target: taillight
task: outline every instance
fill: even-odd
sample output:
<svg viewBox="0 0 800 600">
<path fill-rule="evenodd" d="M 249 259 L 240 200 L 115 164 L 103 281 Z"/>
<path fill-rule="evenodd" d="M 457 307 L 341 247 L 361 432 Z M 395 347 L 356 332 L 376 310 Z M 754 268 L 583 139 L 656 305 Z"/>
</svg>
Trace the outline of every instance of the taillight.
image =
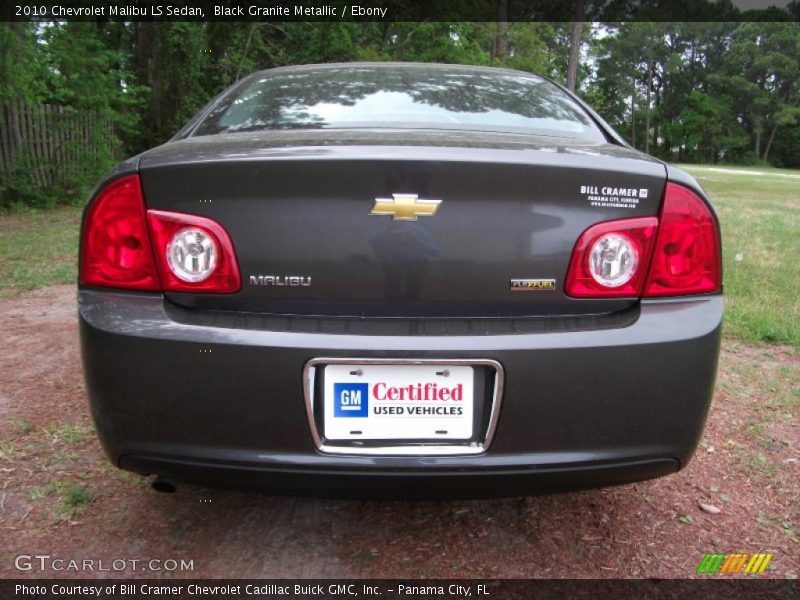
<svg viewBox="0 0 800 600">
<path fill-rule="evenodd" d="M 240 290 L 240 277 L 232 243 L 226 231 L 216 222 L 207 218 L 193 215 L 153 210 L 149 210 L 147 214 L 153 237 L 153 247 L 156 254 L 160 277 L 165 291 L 230 293 Z"/>
<path fill-rule="evenodd" d="M 147 230 L 144 204 L 138 175 L 130 175 L 112 182 L 100 193 L 88 210 L 83 230 L 79 279 L 84 284 L 109 287 L 155 291 L 160 289 L 159 281 Z"/>
<path fill-rule="evenodd" d="M 656 234 L 658 219 L 654 217 L 644 217 L 599 223 L 586 230 L 580 237 L 573 251 L 565 283 L 566 294 L 575 297 L 622 297 L 637 296 L 641 294 Z"/>
<path fill-rule="evenodd" d="M 689 189 L 675 183 L 667 183 L 660 217 L 635 218 L 600 223 L 589 228 L 580 237 L 573 251 L 565 283 L 565 291 L 568 296 L 587 298 L 620 297 L 658 297 L 713 292 L 721 290 L 721 250 L 716 222 L 709 208 L 701 198 Z"/>
<path fill-rule="evenodd" d="M 152 210 L 146 211 L 138 175 L 130 175 L 114 181 L 101 191 L 88 210 L 83 230 L 80 267 L 80 282 L 89 285 L 149 291 L 170 291 L 220 293 L 236 292 L 240 287 L 240 278 L 234 250 L 230 238 L 222 226 L 210 219 L 193 215 Z"/>
<path fill-rule="evenodd" d="M 713 292 L 721 290 L 721 249 L 715 220 L 710 210 L 703 200 L 690 190 L 677 184 L 667 183 L 661 215 L 658 235 L 649 276 L 644 295 L 648 297 L 679 295 Z"/>
</svg>

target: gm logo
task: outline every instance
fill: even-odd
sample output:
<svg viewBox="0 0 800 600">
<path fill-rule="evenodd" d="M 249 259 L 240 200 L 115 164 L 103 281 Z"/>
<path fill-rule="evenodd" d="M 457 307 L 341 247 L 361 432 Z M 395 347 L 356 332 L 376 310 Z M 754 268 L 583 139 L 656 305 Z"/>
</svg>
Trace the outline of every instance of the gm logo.
<svg viewBox="0 0 800 600">
<path fill-rule="evenodd" d="M 334 383 L 334 417 L 368 417 L 368 383 Z"/>
</svg>

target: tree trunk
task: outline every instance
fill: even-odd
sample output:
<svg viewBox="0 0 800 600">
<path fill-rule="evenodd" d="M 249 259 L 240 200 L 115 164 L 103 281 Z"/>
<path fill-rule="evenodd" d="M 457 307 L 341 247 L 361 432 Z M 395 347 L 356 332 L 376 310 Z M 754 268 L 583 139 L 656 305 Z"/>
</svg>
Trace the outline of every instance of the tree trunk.
<svg viewBox="0 0 800 600">
<path fill-rule="evenodd" d="M 387 21 L 384 21 L 382 29 L 382 36 L 380 46 L 381 53 L 384 51 L 390 38 L 391 28 L 390 29 L 391 22 Z"/>
<path fill-rule="evenodd" d="M 635 108 L 636 86 L 636 81 L 634 76 L 632 79 L 631 107 L 631 145 L 636 149 L 636 138 L 635 115 Z"/>
<path fill-rule="evenodd" d="M 660 135 L 660 123 L 656 120 L 653 126 L 652 147 L 654 152 L 659 152 L 659 149 L 664 147 L 659 143 Z M 660 106 L 660 92 L 659 88 L 654 88 L 653 92 L 654 94 L 654 110 L 657 112 Z"/>
<path fill-rule="evenodd" d="M 653 64 L 651 59 L 648 63 L 648 80 L 646 92 L 645 121 L 645 153 L 650 154 L 650 102 L 652 82 L 652 76 Z"/>
<path fill-rule="evenodd" d="M 754 151 L 756 158 L 760 158 L 761 138 L 761 134 L 762 132 L 759 126 L 755 131 L 755 142 Z"/>
<path fill-rule="evenodd" d="M 659 125 L 657 121 L 653 126 L 652 147 L 654 153 L 658 153 L 659 149 Z"/>
<path fill-rule="evenodd" d="M 574 92 L 576 88 L 578 67 L 579 66 L 583 24 L 585 16 L 585 5 L 584 0 L 577 0 L 575 12 L 575 20 L 573 21 L 570 39 L 570 49 L 567 69 L 566 86 L 569 90 Z"/>
<path fill-rule="evenodd" d="M 145 105 L 140 109 L 135 111 L 140 126 L 127 134 L 130 139 L 126 139 L 126 145 L 131 152 L 136 153 L 146 149 L 152 147 L 156 108 L 154 88 L 158 86 L 152 58 L 155 54 L 156 32 L 155 23 L 149 22 L 135 22 L 131 46 L 134 80 L 137 86 L 147 86 L 151 90 L 146 96 Z"/>
<path fill-rule="evenodd" d="M 252 23 L 250 26 L 244 47 L 238 63 L 237 68 L 236 75 L 234 81 L 238 81 L 241 76 L 242 67 L 248 53 L 254 31 L 258 23 Z"/>
<path fill-rule="evenodd" d="M 777 124 L 774 124 L 767 142 L 763 155 L 762 160 L 767 161 L 771 148 L 778 126 Z"/>
<path fill-rule="evenodd" d="M 507 39 L 508 21 L 508 0 L 497 0 L 497 14 L 496 33 L 493 54 L 494 58 L 503 58 L 507 55 L 508 49 Z"/>
<path fill-rule="evenodd" d="M 135 79 L 137 85 L 147 85 L 149 80 L 149 73 L 150 59 L 153 54 L 154 32 L 155 34 L 153 23 L 140 22 L 135 25 L 136 28 L 134 46 L 133 50 L 134 54 L 134 62 L 133 60 Z"/>
</svg>

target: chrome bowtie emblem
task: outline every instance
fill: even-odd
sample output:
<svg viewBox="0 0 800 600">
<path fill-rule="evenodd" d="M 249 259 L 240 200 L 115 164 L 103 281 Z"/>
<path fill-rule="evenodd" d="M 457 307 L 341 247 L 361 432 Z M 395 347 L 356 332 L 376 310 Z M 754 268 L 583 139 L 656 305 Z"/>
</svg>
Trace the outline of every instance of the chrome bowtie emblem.
<svg viewBox="0 0 800 600">
<path fill-rule="evenodd" d="M 416 221 L 420 215 L 430 217 L 435 215 L 442 201 L 440 200 L 419 199 L 416 194 L 392 194 L 393 199 L 383 198 L 376 198 L 375 203 L 370 213 L 372 215 L 385 216 L 392 216 L 393 220 Z"/>
</svg>

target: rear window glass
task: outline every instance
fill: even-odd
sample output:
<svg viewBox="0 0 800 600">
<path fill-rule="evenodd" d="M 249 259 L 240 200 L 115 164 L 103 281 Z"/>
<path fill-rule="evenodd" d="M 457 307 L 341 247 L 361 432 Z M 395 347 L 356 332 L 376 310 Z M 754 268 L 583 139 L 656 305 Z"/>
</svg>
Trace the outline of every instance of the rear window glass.
<svg viewBox="0 0 800 600">
<path fill-rule="evenodd" d="M 497 131 L 573 138 L 590 141 L 604 141 L 604 135 L 581 108 L 556 86 L 540 77 L 457 69 L 414 67 L 354 67 L 303 69 L 256 75 L 226 97 L 196 128 L 193 136 L 259 130 L 341 128 L 410 128 Z"/>
</svg>

